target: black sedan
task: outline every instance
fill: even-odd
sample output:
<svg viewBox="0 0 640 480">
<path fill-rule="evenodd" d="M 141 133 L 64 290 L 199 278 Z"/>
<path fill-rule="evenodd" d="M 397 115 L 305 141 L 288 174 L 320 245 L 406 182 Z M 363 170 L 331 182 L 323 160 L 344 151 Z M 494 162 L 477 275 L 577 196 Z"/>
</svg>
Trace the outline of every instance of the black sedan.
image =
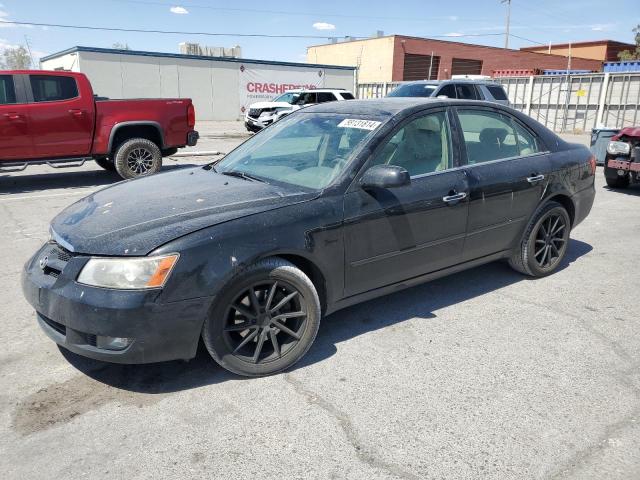
<svg viewBox="0 0 640 480">
<path fill-rule="evenodd" d="M 246 141 L 218 163 L 117 184 L 86 197 L 60 213 L 51 223 L 51 239 L 26 264 L 22 279 L 23 293 L 36 311 L 40 327 L 59 345 L 81 355 L 111 362 L 140 363 L 194 358 L 200 337 L 215 360 L 229 371 L 251 376 L 271 374 L 290 367 L 306 353 L 315 338 L 322 317 L 344 307 L 474 266 L 506 258 L 521 273 L 539 278 L 556 271 L 567 251 L 570 231 L 588 215 L 594 199 L 595 160 L 587 148 L 569 144 L 527 116 L 501 105 L 469 101 L 391 98 L 379 100 L 325 103 L 296 112 Z"/>
</svg>

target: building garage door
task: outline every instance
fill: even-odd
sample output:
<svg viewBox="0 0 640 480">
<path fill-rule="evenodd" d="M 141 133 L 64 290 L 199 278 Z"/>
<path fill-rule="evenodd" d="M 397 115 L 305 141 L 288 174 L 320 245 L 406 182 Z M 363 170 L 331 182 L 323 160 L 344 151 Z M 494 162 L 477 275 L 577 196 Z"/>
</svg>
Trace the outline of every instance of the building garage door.
<svg viewBox="0 0 640 480">
<path fill-rule="evenodd" d="M 440 61 L 440 57 L 436 56 L 413 54 L 404 54 L 404 63 L 403 80 L 407 81 L 414 80 L 434 80 L 438 78 L 438 74 Z"/>
<path fill-rule="evenodd" d="M 467 59 L 453 58 L 452 61 L 452 68 L 451 75 L 480 75 L 482 70 L 482 60 Z"/>
</svg>

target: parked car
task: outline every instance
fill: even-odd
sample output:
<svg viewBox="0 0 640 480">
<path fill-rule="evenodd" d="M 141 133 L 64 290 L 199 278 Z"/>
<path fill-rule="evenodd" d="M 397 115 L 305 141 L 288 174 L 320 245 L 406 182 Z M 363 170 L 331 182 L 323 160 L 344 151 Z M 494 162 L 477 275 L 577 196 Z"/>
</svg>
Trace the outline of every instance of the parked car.
<svg viewBox="0 0 640 480">
<path fill-rule="evenodd" d="M 634 183 L 640 183 L 640 127 L 628 127 L 620 130 L 616 135 L 612 137 L 607 147 L 606 162 L 604 172 L 606 182 L 609 187 L 616 188 L 625 188 Z"/>
<path fill-rule="evenodd" d="M 526 115 L 500 105 L 451 100 L 395 98 L 326 103 L 299 110 L 243 143 L 218 163 L 150 177 L 105 188 L 68 207 L 51 222 L 51 240 L 43 245 L 24 266 L 22 289 L 46 335 L 63 347 L 90 358 L 123 363 L 141 363 L 194 358 L 200 337 L 215 360 L 229 371 L 248 376 L 272 374 L 292 366 L 307 352 L 315 338 L 322 315 L 449 274 L 505 258 L 515 270 L 534 277 L 549 275 L 563 265 L 571 230 L 587 217 L 594 199 L 595 159 L 586 147 L 567 143 Z"/>
<path fill-rule="evenodd" d="M 34 71 L 0 71 L 0 171 L 20 171 L 30 165 L 45 164 L 56 168 L 78 165 L 93 159 L 105 170 L 114 170 L 125 179 L 151 174 L 160 170 L 163 156 L 173 155 L 180 147 L 196 145 L 199 133 L 194 130 L 195 112 L 191 99 L 170 99 L 103 100 L 94 96 L 90 82 L 83 73 L 38 70 Z"/>
<path fill-rule="evenodd" d="M 455 99 L 476 100 L 483 100 L 505 105 L 509 105 L 508 97 L 502 85 L 494 81 L 485 80 L 452 79 L 454 80 L 432 81 L 418 81 L 402 83 L 388 94 L 389 97 L 443 97 Z"/>
<path fill-rule="evenodd" d="M 352 100 L 354 97 L 352 93 L 342 89 L 297 89 L 288 91 L 269 102 L 258 102 L 251 104 L 245 115 L 245 127 L 252 132 L 256 132 L 277 121 L 283 117 L 303 107 L 319 103 L 334 101 Z"/>
</svg>

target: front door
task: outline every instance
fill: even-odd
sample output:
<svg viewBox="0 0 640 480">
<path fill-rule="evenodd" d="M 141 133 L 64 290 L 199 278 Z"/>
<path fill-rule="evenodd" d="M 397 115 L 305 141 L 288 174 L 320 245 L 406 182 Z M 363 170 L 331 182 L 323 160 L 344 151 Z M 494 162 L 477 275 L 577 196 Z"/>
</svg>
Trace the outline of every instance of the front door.
<svg viewBox="0 0 640 480">
<path fill-rule="evenodd" d="M 5 160 L 19 160 L 31 158 L 32 152 L 31 142 L 28 132 L 26 105 L 20 97 L 22 92 L 19 84 L 22 80 L 22 76 L 4 75 L 0 75 L 0 161 Z"/>
<path fill-rule="evenodd" d="M 402 281 L 444 268 L 460 262 L 464 241 L 467 218 L 467 180 L 464 171 L 457 167 L 458 157 L 453 148 L 447 111 L 442 110 L 418 115 L 401 124 L 374 153 L 363 171 L 374 165 L 384 164 L 401 166 L 411 174 L 411 184 L 402 188 L 365 190 L 354 183 L 345 197 L 345 295 L 349 296 Z"/>
<path fill-rule="evenodd" d="M 29 81 L 33 98 L 29 106 L 29 131 L 32 138 L 34 149 L 34 156 L 38 158 L 45 158 L 85 156 L 90 153 L 93 131 L 93 120 L 92 112 L 87 105 L 94 99 L 81 98 L 75 78 L 67 75 L 29 75 Z"/>
<path fill-rule="evenodd" d="M 515 118 L 504 112 L 488 108 L 470 107 L 459 107 L 457 112 L 465 150 L 470 193 L 468 228 L 463 257 L 465 261 L 511 249 L 518 236 L 539 202 L 548 181 L 550 162 L 546 150 L 539 139 Z"/>
</svg>

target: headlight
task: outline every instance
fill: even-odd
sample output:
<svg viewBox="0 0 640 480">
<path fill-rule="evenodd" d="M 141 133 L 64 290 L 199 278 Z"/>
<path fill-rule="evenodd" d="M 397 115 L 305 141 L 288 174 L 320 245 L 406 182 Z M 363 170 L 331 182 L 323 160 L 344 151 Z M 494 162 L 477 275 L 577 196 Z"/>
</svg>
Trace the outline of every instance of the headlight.
<svg viewBox="0 0 640 480">
<path fill-rule="evenodd" d="M 178 253 L 162 256 L 135 258 L 91 258 L 82 269 L 77 279 L 78 283 L 99 287 L 119 289 L 141 289 L 160 288 L 164 285 L 179 257 Z"/>
<path fill-rule="evenodd" d="M 625 142 L 615 141 L 609 141 L 607 148 L 607 152 L 612 155 L 628 155 L 630 152 L 630 144 Z"/>
</svg>

